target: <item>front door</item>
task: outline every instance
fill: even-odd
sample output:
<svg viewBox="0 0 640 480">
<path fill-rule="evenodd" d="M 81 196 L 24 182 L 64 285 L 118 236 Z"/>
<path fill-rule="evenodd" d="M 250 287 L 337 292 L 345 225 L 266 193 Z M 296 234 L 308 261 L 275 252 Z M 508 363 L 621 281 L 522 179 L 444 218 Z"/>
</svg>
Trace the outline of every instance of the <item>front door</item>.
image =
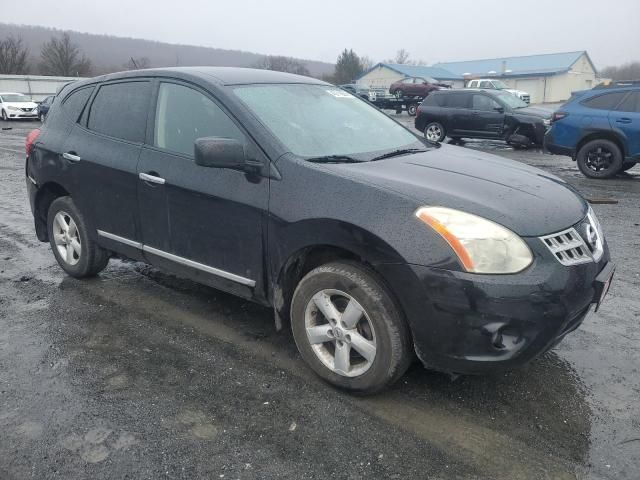
<svg viewBox="0 0 640 480">
<path fill-rule="evenodd" d="M 203 167 L 195 164 L 193 152 L 195 140 L 202 137 L 217 137 L 234 138 L 249 146 L 250 140 L 217 102 L 205 92 L 188 85 L 176 82 L 162 81 L 157 84 L 157 97 L 152 137 L 148 146 L 144 147 L 138 164 L 139 184 L 138 194 L 144 252 L 150 261 L 187 274 L 205 283 L 247 297 L 262 294 L 264 290 L 263 231 L 268 202 L 268 179 L 249 175 L 242 171 L 228 169 Z"/>
<path fill-rule="evenodd" d="M 479 93 L 472 94 L 471 116 L 468 128 L 475 136 L 490 138 L 497 138 L 501 137 L 503 131 L 505 116 L 503 107 L 491 97 L 487 95 Z"/>
</svg>

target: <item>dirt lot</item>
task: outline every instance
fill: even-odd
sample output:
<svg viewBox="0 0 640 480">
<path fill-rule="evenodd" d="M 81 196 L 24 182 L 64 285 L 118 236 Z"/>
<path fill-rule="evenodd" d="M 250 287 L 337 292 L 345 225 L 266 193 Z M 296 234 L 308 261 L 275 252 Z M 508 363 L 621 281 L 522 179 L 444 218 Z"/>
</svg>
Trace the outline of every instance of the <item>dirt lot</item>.
<svg viewBox="0 0 640 480">
<path fill-rule="evenodd" d="M 45 245 L 36 240 L 25 191 L 23 138 L 36 123 L 12 122 L 0 131 L 0 430 L 0 479 L 101 478 L 234 478 L 565 479 L 581 478 L 640 479 L 640 166 L 611 181 L 592 181 L 581 176 L 570 159 L 532 151 L 516 152 L 496 142 L 468 142 L 467 147 L 485 150 L 551 171 L 573 184 L 586 196 L 618 200 L 617 204 L 593 205 L 605 229 L 618 270 L 606 304 L 558 347 L 525 368 L 505 374 L 452 379 L 414 365 L 403 380 L 382 395 L 365 398 L 348 396 L 322 383 L 301 363 L 289 332 L 275 333 L 271 311 L 205 287 L 172 277 L 142 264 L 114 260 L 102 275 L 89 281 L 78 281 L 64 275 Z"/>
</svg>

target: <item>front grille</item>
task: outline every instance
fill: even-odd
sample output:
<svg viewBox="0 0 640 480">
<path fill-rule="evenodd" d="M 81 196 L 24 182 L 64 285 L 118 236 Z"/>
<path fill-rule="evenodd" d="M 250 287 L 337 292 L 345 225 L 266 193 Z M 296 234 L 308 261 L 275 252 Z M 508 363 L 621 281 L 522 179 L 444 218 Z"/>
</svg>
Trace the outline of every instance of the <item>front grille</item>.
<svg viewBox="0 0 640 480">
<path fill-rule="evenodd" d="M 526 103 L 529 104 L 530 102 L 530 96 L 528 95 L 524 95 L 520 98 Z"/>
<path fill-rule="evenodd" d="M 24 112 L 31 112 L 32 110 L 32 108 L 22 108 L 20 109 Z"/>
<path fill-rule="evenodd" d="M 602 230 L 599 222 L 590 206 L 587 216 L 576 226 L 557 233 L 541 237 L 540 238 L 549 250 L 562 265 L 569 266 L 592 262 L 598 262 L 601 258 L 604 252 L 604 243 Z"/>
<path fill-rule="evenodd" d="M 574 228 L 570 228 L 561 232 L 546 236 L 540 237 L 547 247 L 562 265 L 568 266 L 592 262 L 593 260 L 583 239 Z"/>
</svg>

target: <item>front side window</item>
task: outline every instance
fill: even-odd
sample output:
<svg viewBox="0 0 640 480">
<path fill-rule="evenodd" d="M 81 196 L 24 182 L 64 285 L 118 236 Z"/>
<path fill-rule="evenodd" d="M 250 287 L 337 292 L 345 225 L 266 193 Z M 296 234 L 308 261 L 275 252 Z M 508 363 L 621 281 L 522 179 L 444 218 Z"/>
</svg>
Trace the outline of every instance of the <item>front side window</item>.
<svg viewBox="0 0 640 480">
<path fill-rule="evenodd" d="M 501 107 L 498 103 L 489 97 L 485 95 L 474 94 L 472 98 L 472 107 L 474 110 L 489 111 L 495 111 L 495 109 Z"/>
<path fill-rule="evenodd" d="M 495 96 L 501 100 L 505 104 L 511 108 L 515 109 L 524 108 L 528 107 L 529 105 L 514 95 L 507 92 L 495 92 Z"/>
<path fill-rule="evenodd" d="M 90 85 L 90 87 L 81 88 L 70 93 L 64 100 L 62 104 L 62 109 L 65 113 L 73 122 L 77 121 L 85 106 L 93 91 L 94 87 Z"/>
<path fill-rule="evenodd" d="M 589 108 L 607 110 L 614 110 L 617 106 L 623 99 L 626 96 L 627 92 L 613 92 L 593 97 L 580 103 Z"/>
<path fill-rule="evenodd" d="M 426 148 L 416 136 L 374 107 L 343 91 L 329 85 L 289 84 L 258 85 L 238 86 L 234 91 L 237 96 L 290 152 L 300 156 L 313 157 L 332 155 L 361 155 L 361 160 L 369 160 L 375 156 L 377 152 L 407 148 Z"/>
<path fill-rule="evenodd" d="M 177 84 L 167 83 L 160 83 L 155 119 L 154 138 L 154 146 L 185 155 L 193 156 L 195 139 L 206 137 L 218 137 L 235 139 L 246 144 L 246 137 L 236 125 L 220 107 L 205 95 L 192 88 Z"/>
<path fill-rule="evenodd" d="M 104 85 L 100 87 L 90 107 L 87 126 L 90 130 L 127 141 L 140 142 L 144 141 L 149 102 L 150 84 L 146 81 L 136 81 L 134 82 L 124 82 Z"/>
<path fill-rule="evenodd" d="M 493 80 L 492 83 L 495 89 L 508 89 L 509 87 L 503 82 L 499 80 Z"/>
</svg>

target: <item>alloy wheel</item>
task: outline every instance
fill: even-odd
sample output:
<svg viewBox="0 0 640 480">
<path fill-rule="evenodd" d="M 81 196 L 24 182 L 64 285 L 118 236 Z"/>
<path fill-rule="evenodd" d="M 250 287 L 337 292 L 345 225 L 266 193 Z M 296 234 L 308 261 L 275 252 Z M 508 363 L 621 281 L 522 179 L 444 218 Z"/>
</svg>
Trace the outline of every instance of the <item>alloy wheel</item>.
<svg viewBox="0 0 640 480">
<path fill-rule="evenodd" d="M 602 170 L 606 170 L 610 168 L 613 160 L 613 152 L 609 151 L 607 148 L 599 146 L 587 152 L 586 157 L 586 166 L 591 170 L 598 172 Z"/>
<path fill-rule="evenodd" d="M 437 142 L 441 140 L 442 136 L 442 132 L 441 127 L 438 127 L 440 126 L 433 124 L 435 125 L 430 125 L 425 131 L 425 137 L 429 140 L 435 142 Z"/>
<path fill-rule="evenodd" d="M 308 340 L 317 358 L 328 368 L 333 372 L 346 377 L 355 377 L 364 374 L 372 365 L 376 356 L 376 338 L 372 323 L 363 307 L 350 295 L 339 290 L 331 289 L 325 289 L 316 293 L 307 304 L 305 311 L 305 327 Z"/>
<path fill-rule="evenodd" d="M 54 241 L 60 258 L 66 263 L 73 266 L 79 262 L 82 251 L 81 240 L 77 226 L 75 222 L 68 213 L 61 211 L 55 215 L 53 223 L 53 231 Z"/>
</svg>

